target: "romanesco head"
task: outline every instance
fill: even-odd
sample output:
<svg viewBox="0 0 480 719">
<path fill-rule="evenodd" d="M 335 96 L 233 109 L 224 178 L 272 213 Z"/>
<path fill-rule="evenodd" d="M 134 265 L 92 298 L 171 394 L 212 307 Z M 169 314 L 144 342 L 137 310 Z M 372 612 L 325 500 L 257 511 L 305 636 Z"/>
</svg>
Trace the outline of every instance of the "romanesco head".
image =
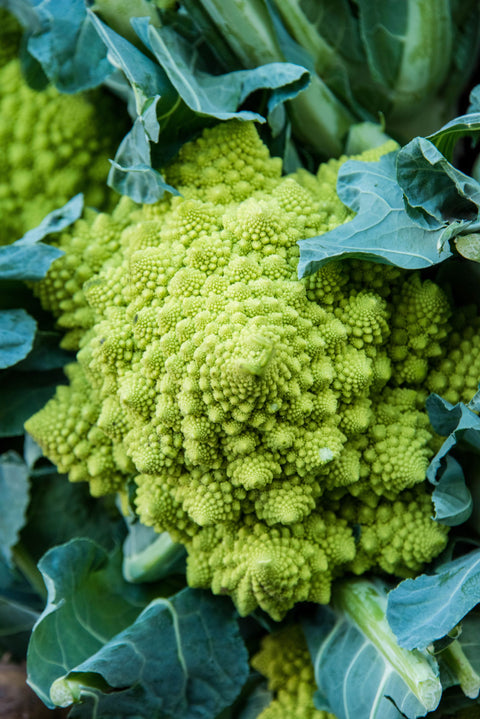
<svg viewBox="0 0 480 719">
<path fill-rule="evenodd" d="M 431 380 L 450 332 L 450 307 L 442 289 L 420 275 L 359 261 L 331 264 L 306 280 L 297 280 L 298 240 L 350 217 L 335 192 L 336 160 L 314 176 L 303 172 L 282 178 L 278 159 L 270 158 L 252 124 L 233 121 L 205 131 L 202 137 L 186 146 L 166 172 L 168 181 L 179 186 L 183 195 L 143 208 L 123 200 L 112 215 L 89 214 L 58 240 L 66 255 L 55 262 L 37 293 L 55 312 L 71 347 L 79 345 L 78 370 L 91 392 L 62 387 L 56 399 L 26 425 L 52 459 L 71 472 L 68 462 L 75 456 L 76 476 L 96 482 L 100 465 L 89 457 L 103 441 L 118 469 L 111 487 L 95 482 L 94 491 L 115 489 L 121 478 L 135 477 L 137 514 L 143 522 L 185 544 L 189 553 L 187 572 L 189 584 L 231 595 L 243 615 L 259 606 L 278 620 L 298 601 L 329 602 L 331 581 L 343 572 L 377 568 L 403 576 L 431 560 L 446 544 L 446 529 L 434 522 L 424 475 L 433 452 L 433 436 L 424 407 L 426 377 Z M 91 410 L 87 434 L 64 442 L 61 429 L 70 411 Z"/>
<path fill-rule="evenodd" d="M 294 717 L 298 719 L 336 719 L 331 713 L 316 709 L 314 705 L 314 694 L 317 688 L 314 675 L 314 670 L 305 637 L 301 627 L 297 624 L 285 625 L 282 629 L 265 636 L 262 641 L 260 649 L 252 658 L 251 663 L 253 667 L 268 680 L 268 688 L 274 695 L 269 705 L 258 715 L 258 719 L 290 719 Z"/>
<path fill-rule="evenodd" d="M 102 209 L 112 203 L 106 183 L 109 166 L 108 159 L 114 152 L 121 135 L 122 123 L 118 123 L 118 114 L 114 112 L 113 99 L 97 93 L 89 95 L 62 95 L 52 86 L 38 93 L 28 86 L 22 75 L 19 60 L 15 58 L 0 66 L 0 154 L 2 158 L 2 178 L 0 182 L 0 245 L 15 241 L 28 230 L 38 225 L 47 213 L 62 206 L 79 192 L 84 192 L 86 204 Z"/>
</svg>

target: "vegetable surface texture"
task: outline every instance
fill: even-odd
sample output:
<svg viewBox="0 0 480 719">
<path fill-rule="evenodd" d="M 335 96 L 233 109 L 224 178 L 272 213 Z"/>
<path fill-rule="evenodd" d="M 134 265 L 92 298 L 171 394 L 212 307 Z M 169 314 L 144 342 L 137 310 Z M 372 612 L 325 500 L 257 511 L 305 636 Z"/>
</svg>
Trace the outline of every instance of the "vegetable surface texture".
<svg viewBox="0 0 480 719">
<path fill-rule="evenodd" d="M 373 568 L 402 577 L 412 576 L 445 547 L 448 528 L 432 519 L 431 487 L 425 481 L 427 467 L 439 444 L 424 407 L 431 381 L 439 387 L 446 357 L 476 320 L 458 309 L 453 313 L 446 293 L 433 282 L 391 266 L 352 261 L 330 264 L 304 280 L 297 280 L 298 240 L 325 232 L 353 217 L 335 193 L 336 176 L 341 160 L 322 165 L 316 176 L 303 170 L 282 178 L 280 159 L 270 157 L 253 124 L 231 121 L 208 130 L 181 149 L 177 160 L 166 169 L 166 178 L 182 195 L 141 207 L 124 198 L 111 215 L 89 213 L 58 240 L 66 255 L 56 260 L 37 290 L 43 304 L 68 331 L 63 345 L 78 350 L 77 362 L 68 367 L 69 385 L 59 387 L 56 396 L 25 425 L 52 461 L 74 481 L 87 480 L 95 496 L 119 491 L 125 499 L 134 487 L 134 505 L 142 523 L 169 533 L 188 550 L 187 573 L 189 585 L 231 595 L 242 616 L 259 606 L 278 621 L 297 601 L 329 602 L 332 579 L 346 572 L 361 574 Z M 366 154 L 362 159 L 376 159 L 393 144 Z M 467 378 L 459 378 L 457 392 L 470 392 Z"/>
<path fill-rule="evenodd" d="M 79 95 L 61 95 L 53 86 L 38 92 L 29 87 L 22 74 L 20 61 L 15 58 L 0 66 L 0 149 L 2 157 L 2 177 L 0 181 L 0 214 L 2 218 L 0 229 L 0 245 L 9 244 L 40 223 L 47 213 L 62 206 L 78 192 L 83 190 L 87 204 L 102 208 L 107 207 L 111 193 L 105 184 L 109 169 L 108 158 L 112 155 L 121 136 L 122 123 L 115 114 L 113 99 L 101 92 Z"/>
</svg>

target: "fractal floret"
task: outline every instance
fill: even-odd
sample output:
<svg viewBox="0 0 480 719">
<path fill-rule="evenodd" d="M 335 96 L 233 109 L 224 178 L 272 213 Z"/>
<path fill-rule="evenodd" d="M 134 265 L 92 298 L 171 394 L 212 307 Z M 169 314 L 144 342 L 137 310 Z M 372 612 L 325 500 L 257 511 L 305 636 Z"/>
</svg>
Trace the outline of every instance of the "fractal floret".
<svg viewBox="0 0 480 719">
<path fill-rule="evenodd" d="M 267 678 L 268 682 L 268 688 L 273 694 L 272 701 L 258 714 L 258 719 L 290 719 L 294 717 L 298 719 L 335 719 L 334 715 L 326 711 L 316 709 L 314 703 L 314 694 L 317 688 L 314 675 L 314 669 L 304 634 L 300 625 L 292 624 L 285 626 L 278 631 L 265 636 L 261 644 L 260 650 L 253 656 L 251 663 L 254 669 Z"/>
<path fill-rule="evenodd" d="M 437 442 L 423 406 L 431 385 L 440 383 L 448 353 L 463 341 L 452 323 L 450 304 L 442 289 L 419 274 L 356 260 L 329 264 L 303 281 L 297 280 L 298 240 L 324 232 L 353 217 L 335 193 L 335 178 L 341 161 L 331 161 L 314 176 L 303 171 L 283 177 L 280 159 L 270 157 L 253 124 L 233 121 L 212 128 L 184 148 L 164 174 L 182 195 L 141 207 L 124 198 L 112 214 L 89 213 L 57 241 L 66 254 L 56 260 L 37 291 L 42 303 L 57 316 L 59 326 L 68 330 L 63 346 L 78 350 L 77 362 L 68 369 L 70 383 L 25 425 L 47 454 L 73 480 L 88 480 L 93 495 L 134 490 L 136 510 L 142 523 L 169 534 L 188 549 L 187 577 L 190 585 L 231 595 L 242 615 L 259 606 L 278 621 L 297 601 L 329 602 L 331 581 L 345 572 L 361 573 L 374 568 L 402 577 L 413 575 L 445 547 L 448 528 L 434 521 L 430 490 L 424 479 Z M 369 155 L 369 160 L 392 148 L 387 146 Z"/>
<path fill-rule="evenodd" d="M 113 156 L 121 136 L 122 126 L 119 122 L 113 99 L 97 91 L 91 94 L 62 95 L 52 86 L 38 92 L 30 88 L 23 77 L 19 60 L 15 57 L 7 62 L 0 62 L 0 152 L 2 159 L 2 177 L 0 183 L 0 245 L 9 244 L 40 223 L 47 213 L 61 207 L 77 193 L 84 192 L 86 204 L 102 208 L 109 205 L 111 196 L 106 184 L 109 167 L 108 159 Z"/>
</svg>

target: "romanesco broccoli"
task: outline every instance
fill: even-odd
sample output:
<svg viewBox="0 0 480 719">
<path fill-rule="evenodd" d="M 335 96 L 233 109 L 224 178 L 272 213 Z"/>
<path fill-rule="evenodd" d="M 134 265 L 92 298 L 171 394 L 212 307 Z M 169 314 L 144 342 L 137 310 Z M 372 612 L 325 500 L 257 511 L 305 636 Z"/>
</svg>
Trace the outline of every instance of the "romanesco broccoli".
<svg viewBox="0 0 480 719">
<path fill-rule="evenodd" d="M 124 198 L 112 215 L 89 213 L 57 241 L 66 254 L 56 261 L 36 291 L 67 332 L 64 345 L 78 351 L 76 364 L 68 370 L 71 381 L 25 427 L 71 480 L 88 479 L 93 495 L 125 490 L 134 480 L 136 509 L 142 522 L 169 533 L 188 548 L 188 583 L 232 596 L 242 615 L 259 606 L 278 621 L 297 601 L 329 602 L 331 580 L 345 572 L 361 573 L 374 567 L 399 576 L 410 576 L 444 549 L 448 528 L 432 520 L 432 502 L 425 476 L 436 442 L 423 404 L 436 372 L 441 373 L 448 347 L 462 341 L 451 330 L 451 309 L 443 289 L 418 274 L 360 261 L 329 264 L 307 279 L 297 281 L 298 239 L 325 231 L 351 217 L 334 190 L 340 160 L 323 165 L 316 176 L 303 171 L 282 178 L 280 159 L 271 158 L 252 124 L 232 121 L 207 130 L 200 138 L 184 147 L 165 175 L 182 193 L 143 208 Z M 377 157 L 386 147 L 367 156 Z"/>
<path fill-rule="evenodd" d="M 114 114 L 113 98 L 99 92 L 80 95 L 63 95 L 51 86 L 40 92 L 31 89 L 23 78 L 19 60 L 14 58 L 0 67 L 0 152 L 2 159 L 2 178 L 0 182 L 0 245 L 9 244 L 40 223 L 48 212 L 61 207 L 78 192 L 84 192 L 86 204 L 101 208 L 111 205 L 111 191 L 105 186 L 109 167 L 108 158 L 112 156 L 121 137 L 123 123 L 118 121 L 118 113 Z"/>
<path fill-rule="evenodd" d="M 314 670 L 304 634 L 299 625 L 293 624 L 284 627 L 276 632 L 266 635 L 262 641 L 260 650 L 254 655 L 251 661 L 252 667 L 268 679 L 268 688 L 274 695 L 270 704 L 258 715 L 258 719 L 322 719 L 335 719 L 334 715 L 328 712 L 316 709 L 314 705 L 314 694 L 317 688 L 314 675 Z"/>
</svg>

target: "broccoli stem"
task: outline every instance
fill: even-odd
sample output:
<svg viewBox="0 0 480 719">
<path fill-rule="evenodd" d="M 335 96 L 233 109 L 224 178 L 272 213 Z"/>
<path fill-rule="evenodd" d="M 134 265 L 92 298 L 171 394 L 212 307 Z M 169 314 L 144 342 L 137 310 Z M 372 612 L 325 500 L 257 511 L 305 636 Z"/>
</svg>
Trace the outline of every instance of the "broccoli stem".
<svg viewBox="0 0 480 719">
<path fill-rule="evenodd" d="M 47 592 L 42 575 L 33 559 L 20 541 L 11 549 L 12 558 L 15 564 L 33 588 L 43 600 L 47 600 Z"/>
<path fill-rule="evenodd" d="M 111 28 L 137 46 L 139 41 L 137 35 L 130 24 L 130 20 L 135 17 L 143 17 L 148 16 L 154 25 L 159 26 L 160 24 L 159 17 L 156 9 L 149 0 L 96 0 L 91 7 L 92 12 L 98 13 Z"/>
<path fill-rule="evenodd" d="M 185 559 L 185 549 L 183 545 L 173 541 L 167 532 L 162 532 L 154 541 L 141 551 L 131 555 L 124 553 L 123 572 L 126 580 L 133 583 L 156 581 L 176 571 L 183 571 Z"/>
<path fill-rule="evenodd" d="M 437 707 L 442 694 L 442 685 L 427 655 L 417 650 L 409 651 L 399 646 L 386 618 L 387 592 L 370 581 L 362 579 L 339 581 L 334 590 L 333 599 L 335 606 L 344 612 L 384 657 L 400 676 L 428 712 Z"/>
<path fill-rule="evenodd" d="M 321 78 L 332 66 L 340 64 L 341 60 L 338 54 L 325 40 L 317 31 L 314 25 L 309 21 L 299 5 L 299 0 L 275 0 L 276 7 L 281 16 L 284 23 L 292 37 L 310 54 L 314 62 L 315 69 Z"/>
<path fill-rule="evenodd" d="M 199 5 L 206 12 L 228 42 L 232 50 L 245 67 L 250 68 L 267 63 L 289 61 L 282 51 L 272 20 L 265 4 L 256 0 L 232 0 L 226 4 L 223 0 L 190 0 L 189 6 Z M 342 153 L 344 139 L 350 126 L 354 121 L 354 117 L 317 74 L 312 73 L 310 85 L 292 100 L 287 103 L 296 137 L 305 143 L 318 154 L 324 157 L 337 156 Z"/>
<path fill-rule="evenodd" d="M 460 687 L 464 693 L 469 698 L 476 698 L 480 691 L 480 677 L 471 665 L 462 648 L 458 640 L 454 640 L 441 654 L 442 658 L 459 681 Z"/>
<path fill-rule="evenodd" d="M 430 100 L 436 90 L 440 88 L 447 78 L 451 62 L 452 46 L 452 21 L 449 0 L 408 0 L 407 24 L 401 61 L 391 96 L 393 105 L 390 114 L 393 119 L 407 115 L 411 116 L 415 109 L 423 105 L 426 99 Z"/>
</svg>

